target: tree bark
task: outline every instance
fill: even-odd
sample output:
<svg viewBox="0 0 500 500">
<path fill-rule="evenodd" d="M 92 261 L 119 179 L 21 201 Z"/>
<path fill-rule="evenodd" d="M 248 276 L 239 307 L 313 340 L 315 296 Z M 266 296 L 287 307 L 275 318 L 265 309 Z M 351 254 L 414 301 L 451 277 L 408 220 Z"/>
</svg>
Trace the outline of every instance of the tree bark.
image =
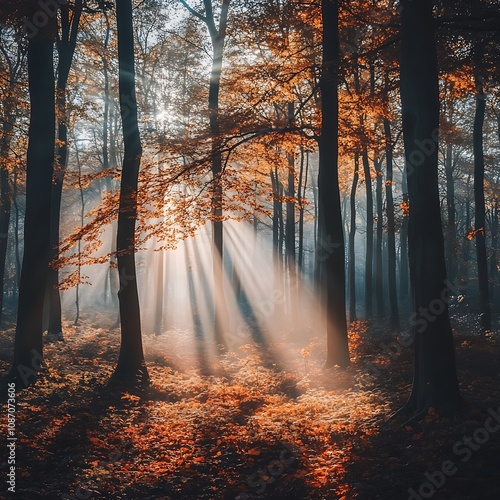
<svg viewBox="0 0 500 500">
<path fill-rule="evenodd" d="M 448 284 L 446 274 L 444 240 L 442 231 L 438 179 L 439 92 L 436 44 L 434 36 L 433 2 L 429 0 L 402 0 L 401 95 L 405 152 L 408 167 L 409 221 L 409 258 L 413 305 L 412 323 L 415 348 L 414 378 L 410 398 L 401 411 L 417 411 L 416 419 L 424 416 L 431 407 L 446 413 L 456 411 L 463 404 L 458 385 L 453 340 L 448 311 Z"/>
<path fill-rule="evenodd" d="M 354 172 L 350 195 L 350 218 L 349 241 L 349 254 L 348 265 L 349 287 L 349 319 L 351 323 L 356 320 L 356 278 L 355 255 L 355 244 L 356 222 L 356 194 L 359 177 L 359 153 L 356 152 L 354 159 Z"/>
<path fill-rule="evenodd" d="M 2 139 L 0 143 L 0 178 L 0 324 L 1 326 L 3 315 L 5 273 L 7 254 L 8 234 L 10 221 L 11 207 L 11 191 L 9 177 L 8 160 L 12 134 L 15 118 L 10 110 L 9 103 L 4 102 L 3 124 L 2 129 Z"/>
<path fill-rule="evenodd" d="M 388 244 L 388 280 L 390 311 L 390 326 L 393 331 L 399 330 L 399 315 L 397 295 L 396 274 L 396 257 L 395 234 L 395 222 L 393 192 L 393 147 L 390 121 L 386 118 L 384 120 L 384 127 L 386 154 L 386 204 Z"/>
<path fill-rule="evenodd" d="M 49 18 L 47 25 L 28 41 L 28 74 L 30 103 L 31 107 L 27 157 L 26 206 L 24 229 L 24 252 L 19 287 L 18 311 L 14 347 L 14 358 L 11 375 L 16 381 L 19 387 L 27 386 L 34 382 L 43 360 L 42 329 L 44 300 L 50 256 L 50 217 L 51 193 L 55 137 L 55 100 L 53 58 L 53 50 L 56 27 L 55 18 Z"/>
<path fill-rule="evenodd" d="M 400 279 L 399 284 L 399 296 L 402 300 L 406 301 L 408 297 L 409 287 L 409 274 L 408 251 L 408 222 L 409 218 L 405 208 L 402 209 L 402 218 L 400 236 L 400 252 L 401 256 L 399 274 Z M 408 207 L 409 205 L 407 187 L 407 168 L 406 163 L 403 169 L 402 184 L 402 194 L 403 207 Z"/>
<path fill-rule="evenodd" d="M 455 282 L 457 274 L 457 264 L 456 251 L 457 253 L 456 222 L 455 193 L 455 184 L 453 176 L 454 171 L 453 154 L 453 150 L 451 145 L 447 145 L 446 150 L 445 162 L 446 184 L 447 223 L 447 263 L 448 275 L 451 282 Z"/>
<path fill-rule="evenodd" d="M 51 244 L 51 261 L 57 260 L 59 254 L 58 249 L 59 241 L 61 204 L 63 184 L 68 158 L 68 113 L 66 93 L 67 83 L 75 49 L 80 18 L 83 4 L 82 0 L 76 0 L 73 11 L 73 17 L 71 23 L 68 3 L 61 3 L 60 9 L 62 30 L 61 37 L 57 44 L 59 56 L 56 101 L 57 110 L 58 132 L 56 151 L 58 160 L 54 165 L 51 205 L 51 228 L 50 232 Z M 48 333 L 53 335 L 57 339 L 62 340 L 62 319 L 61 304 L 59 288 L 59 275 L 57 267 L 49 266 L 47 288 L 48 300 Z"/>
<path fill-rule="evenodd" d="M 322 31 L 322 43 L 323 49 L 322 72 L 320 81 L 322 118 L 319 145 L 319 175 L 318 182 L 320 239 L 323 243 L 322 252 L 317 255 L 323 260 L 325 279 L 327 328 L 327 352 L 326 367 L 337 365 L 344 367 L 350 364 L 347 335 L 345 288 L 345 266 L 344 239 L 339 185 L 338 180 L 338 93 L 340 56 L 339 43 L 339 0 L 321 0 L 323 26 Z"/>
<path fill-rule="evenodd" d="M 473 131 L 474 171 L 474 190 L 475 212 L 475 229 L 476 251 L 479 285 L 479 296 L 481 316 L 481 328 L 483 332 L 491 331 L 491 315 L 489 291 L 487 258 L 486 247 L 485 205 L 484 192 L 484 162 L 483 139 L 483 127 L 485 115 L 485 97 L 481 82 L 477 80 L 476 108 Z"/>
<path fill-rule="evenodd" d="M 124 146 L 124 155 L 121 178 L 117 235 L 117 259 L 120 287 L 118 294 L 121 329 L 121 347 L 117 366 L 113 375 L 113 380 L 123 380 L 129 382 L 146 382 L 149 378 L 143 355 L 140 313 L 135 258 L 135 228 L 137 213 L 137 200 L 138 180 L 142 151 L 137 116 L 137 105 L 135 92 L 134 38 L 131 0 L 119 0 L 116 5 L 116 12 L 118 36 L 119 84 L 121 114 Z"/>
<path fill-rule="evenodd" d="M 377 213 L 376 236 L 375 267 L 374 277 L 375 275 L 375 291 L 377 307 L 377 311 L 379 318 L 384 318 L 385 314 L 384 301 L 384 292 L 383 255 L 383 205 L 382 182 L 382 177 L 381 162 L 377 159 L 375 160 L 376 180 L 376 199 Z"/>
<path fill-rule="evenodd" d="M 283 288 L 282 264 L 283 260 L 282 255 L 282 236 L 281 238 L 283 221 L 282 214 L 282 187 L 279 178 L 276 166 L 273 172 L 272 168 L 270 172 L 273 194 L 273 259 L 274 281 L 274 287 L 281 296 Z M 279 301 L 274 304 L 274 313 L 281 316 L 282 310 L 282 301 Z"/>
</svg>

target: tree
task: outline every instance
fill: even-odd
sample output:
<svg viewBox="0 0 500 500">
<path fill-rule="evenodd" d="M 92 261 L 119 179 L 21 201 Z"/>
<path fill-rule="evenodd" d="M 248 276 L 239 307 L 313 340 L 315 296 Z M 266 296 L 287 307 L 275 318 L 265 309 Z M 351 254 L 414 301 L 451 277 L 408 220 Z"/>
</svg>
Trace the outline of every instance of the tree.
<svg viewBox="0 0 500 500">
<path fill-rule="evenodd" d="M 190 13 L 201 20 L 206 24 L 210 37 L 213 51 L 210 78 L 208 102 L 212 157 L 211 166 L 213 182 L 212 193 L 212 204 L 213 230 L 212 243 L 215 308 L 215 339 L 218 346 L 224 347 L 225 343 L 224 336 L 224 331 L 228 323 L 228 315 L 226 301 L 224 296 L 223 273 L 223 168 L 221 126 L 219 114 L 219 99 L 225 41 L 226 36 L 229 7 L 231 0 L 222 0 L 218 26 L 216 24 L 212 0 L 204 0 L 205 16 L 189 6 L 184 0 L 180 0 Z"/>
<path fill-rule="evenodd" d="M 395 235 L 395 221 L 393 191 L 393 144 L 391 130 L 391 124 L 388 117 L 384 117 L 385 152 L 386 156 L 386 209 L 387 217 L 388 247 L 388 280 L 390 311 L 390 325 L 393 330 L 399 330 L 399 316 L 397 296 L 396 277 L 396 258 Z M 387 77 L 386 78 L 386 92 L 388 92 Z"/>
<path fill-rule="evenodd" d="M 61 3 L 61 34 L 58 38 L 57 45 L 59 55 L 57 73 L 56 97 L 58 129 L 57 143 L 56 147 L 57 159 L 54 165 L 51 206 L 51 260 L 57 259 L 58 255 L 61 204 L 64 174 L 67 166 L 68 154 L 68 110 L 66 92 L 67 84 L 77 40 L 78 29 L 83 6 L 83 0 L 75 0 L 72 16 L 68 3 Z M 59 275 L 57 267 L 51 266 L 49 270 L 47 286 L 47 299 L 49 321 L 48 326 L 48 333 L 54 335 L 57 339 L 62 339 L 62 324 L 61 303 L 59 289 Z"/>
<path fill-rule="evenodd" d="M 356 320 L 356 295 L 355 250 L 356 218 L 356 193 L 359 177 L 359 153 L 356 152 L 354 159 L 354 169 L 353 178 L 350 195 L 350 219 L 349 242 L 348 274 L 349 284 L 349 320 L 352 322 Z"/>
<path fill-rule="evenodd" d="M 50 218 L 51 192 L 55 137 L 55 100 L 53 58 L 53 49 L 57 26 L 55 15 L 45 14 L 46 22 L 28 35 L 28 72 L 30 103 L 30 118 L 29 139 L 27 157 L 26 206 L 24 240 L 24 252 L 19 289 L 18 311 L 14 347 L 14 358 L 11 375 L 21 387 L 33 383 L 34 377 L 25 374 L 36 375 L 43 357 L 42 334 L 42 323 L 44 300 L 50 256 Z M 31 20 L 39 13 L 37 4 L 31 3 L 27 7 L 27 18 Z"/>
<path fill-rule="evenodd" d="M 5 275 L 8 244 L 8 234 L 12 203 L 12 192 L 11 183 L 9 179 L 11 148 L 17 116 L 16 108 L 19 104 L 16 94 L 16 88 L 25 69 L 26 57 L 26 46 L 22 40 L 18 40 L 14 46 L 14 50 L 10 52 L 4 46 L 0 46 L 0 52 L 4 59 L 0 68 L 5 67 L 5 88 L 2 93 L 2 129 L 0 143 L 0 325 L 2 321 L 5 283 Z"/>
<path fill-rule="evenodd" d="M 117 241 L 117 263 L 120 280 L 119 303 L 121 334 L 121 347 L 117 366 L 113 375 L 114 380 L 145 383 L 149 378 L 144 360 L 135 258 L 135 227 L 137 215 L 137 201 L 138 181 L 142 151 L 138 123 L 135 90 L 134 38 L 131 0 L 118 0 L 116 6 L 118 45 L 120 108 L 124 146 L 124 153 L 120 189 Z"/>
<path fill-rule="evenodd" d="M 486 105 L 486 100 L 483 89 L 482 77 L 479 73 L 476 78 L 476 86 L 477 90 L 473 134 L 474 166 L 474 190 L 475 212 L 475 234 L 479 287 L 481 318 L 481 328 L 483 332 L 491 330 L 491 318 L 490 299 L 488 277 L 488 267 L 486 247 L 486 230 L 485 209 L 484 186 L 484 161 L 483 138 L 483 129 Z M 481 46 L 476 46 L 475 55 L 476 61 L 482 61 Z"/>
<path fill-rule="evenodd" d="M 323 51 L 322 70 L 320 83 L 322 120 L 321 125 L 321 136 L 319 140 L 319 165 L 318 184 L 320 237 L 324 242 L 323 252 L 317 256 L 322 257 L 323 263 L 326 298 L 327 332 L 327 352 L 326 367 L 337 365 L 344 367 L 350 364 L 347 334 L 345 286 L 345 262 L 343 226 L 338 178 L 338 92 L 340 55 L 338 27 L 339 23 L 339 1 L 322 0 L 321 5 L 323 26 L 322 31 L 322 43 Z"/>
<path fill-rule="evenodd" d="M 463 402 L 459 389 L 455 361 L 453 339 L 448 310 L 446 270 L 438 184 L 438 157 L 439 99 L 437 53 L 434 35 L 433 2 L 429 0 L 414 1 L 404 0 L 401 4 L 401 97 L 405 155 L 408 168 L 409 222 L 409 260 L 413 307 L 412 321 L 415 350 L 414 374 L 411 395 L 402 412 L 417 411 L 415 418 L 421 418 L 432 407 L 444 412 L 453 412 L 462 406 Z"/>
</svg>

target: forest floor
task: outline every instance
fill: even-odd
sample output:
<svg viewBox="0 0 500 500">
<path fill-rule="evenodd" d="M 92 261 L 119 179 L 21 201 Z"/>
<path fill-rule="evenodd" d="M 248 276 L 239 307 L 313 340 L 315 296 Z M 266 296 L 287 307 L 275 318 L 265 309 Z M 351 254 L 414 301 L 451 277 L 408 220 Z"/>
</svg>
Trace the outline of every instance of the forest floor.
<svg viewBox="0 0 500 500">
<path fill-rule="evenodd" d="M 409 426 L 389 418 L 407 399 L 411 383 L 413 361 L 412 348 L 400 348 L 393 338 L 378 332 L 376 326 L 360 322 L 352 324 L 351 338 L 353 366 L 346 371 L 323 368 L 325 344 L 315 338 L 305 345 L 287 341 L 272 347 L 287 356 L 284 365 L 263 363 L 262 353 L 250 344 L 206 367 L 204 374 L 193 368 L 196 351 L 183 334 L 144 337 L 144 343 L 151 384 L 147 389 L 124 392 L 106 386 L 116 362 L 120 332 L 97 327 L 103 322 L 96 316 L 66 330 L 64 342 L 47 342 L 44 350 L 47 368 L 34 386 L 16 394 L 16 496 L 22 499 L 106 498 L 119 499 L 368 499 L 500 499 L 500 431 L 484 429 L 490 413 L 500 413 L 500 336 L 495 333 L 487 337 L 474 335 L 474 322 L 461 321 L 457 337 L 457 361 L 462 392 L 469 407 L 451 420 L 431 413 L 424 421 Z M 12 357 L 13 328 L 0 332 L 0 371 L 7 373 Z M 7 406 L 3 403 L 2 436 L 7 427 Z M 2 488 L 6 488 L 7 464 L 2 460 Z M 6 386 L 2 383 L 2 401 L 6 400 Z"/>
</svg>

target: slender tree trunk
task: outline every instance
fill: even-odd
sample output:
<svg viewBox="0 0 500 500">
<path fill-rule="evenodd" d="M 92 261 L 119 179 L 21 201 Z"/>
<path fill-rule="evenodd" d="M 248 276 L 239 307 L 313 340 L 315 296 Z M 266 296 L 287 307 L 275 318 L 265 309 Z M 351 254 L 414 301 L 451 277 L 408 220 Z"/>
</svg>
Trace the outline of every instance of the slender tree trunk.
<svg viewBox="0 0 500 500">
<path fill-rule="evenodd" d="M 399 317 L 396 280 L 396 260 L 395 227 L 394 205 L 393 194 L 393 147 L 390 121 L 386 118 L 384 120 L 384 126 L 386 153 L 386 206 L 387 220 L 388 270 L 388 280 L 390 311 L 390 326 L 393 331 L 399 330 Z"/>
<path fill-rule="evenodd" d="M 399 296 L 404 302 L 408 298 L 409 286 L 409 274 L 408 251 L 408 231 L 409 215 L 408 211 L 409 203 L 407 187 L 407 168 L 406 163 L 403 169 L 402 188 L 402 218 L 400 236 L 400 250 L 401 256 L 399 273 L 400 275 L 400 283 Z"/>
<path fill-rule="evenodd" d="M 137 200 L 138 180 L 142 150 L 138 125 L 135 89 L 134 39 L 133 37 L 132 0 L 119 0 L 116 5 L 116 12 L 118 35 L 119 85 L 121 114 L 124 146 L 125 150 L 121 177 L 117 239 L 117 259 L 120 287 L 118 294 L 121 326 L 121 345 L 118 363 L 112 378 L 136 382 L 145 382 L 149 378 L 143 355 L 140 313 L 135 258 L 135 228 L 137 213 Z"/>
<path fill-rule="evenodd" d="M 286 197 L 287 195 L 286 212 L 285 243 L 286 259 L 288 270 L 290 301 L 290 310 L 295 312 L 297 305 L 297 292 L 296 281 L 297 277 L 296 262 L 296 245 L 295 222 L 295 153 L 287 153 L 288 167 L 288 171 Z M 294 117 L 294 105 L 291 101 L 287 106 L 288 110 L 288 119 L 289 123 L 293 123 Z"/>
<path fill-rule="evenodd" d="M 462 266 L 460 275 L 462 283 L 467 283 L 468 277 L 468 270 L 470 258 L 470 242 L 469 235 L 471 234 L 472 228 L 470 205 L 471 205 L 470 187 L 471 181 L 471 174 L 469 174 L 467 178 L 466 187 L 465 215 L 464 227 L 465 229 L 465 236 L 463 239 L 462 253 L 461 258 Z"/>
<path fill-rule="evenodd" d="M 495 305 L 498 301 L 497 292 L 498 261 L 497 257 L 498 237 L 498 225 L 499 227 L 498 214 L 499 202 L 498 198 L 494 198 L 493 205 L 491 210 L 492 214 L 491 233 L 491 247 L 490 270 L 490 277 L 491 285 L 490 290 L 491 300 Z M 496 189 L 498 189 L 498 180 L 496 184 Z"/>
<path fill-rule="evenodd" d="M 55 137 L 55 102 L 53 56 L 53 50 L 56 27 L 55 18 L 49 18 L 48 24 L 34 37 L 28 41 L 28 76 L 31 110 L 28 148 L 27 156 L 26 205 L 24 232 L 24 253 L 20 278 L 17 323 L 14 346 L 14 358 L 11 376 L 15 378 L 19 387 L 30 385 L 35 379 L 43 359 L 42 332 L 43 310 L 50 255 L 50 218 L 51 192 Z"/>
<path fill-rule="evenodd" d="M 15 260 L 15 279 L 18 291 L 19 291 L 19 287 L 21 270 L 20 237 L 19 238 L 20 228 L 19 230 L 20 223 L 20 213 L 17 196 L 18 196 L 18 187 L 17 178 L 18 176 L 17 171 L 14 171 L 13 182 L 13 195 L 14 215 L 15 213 L 14 222 L 14 238 Z"/>
<path fill-rule="evenodd" d="M 322 35 L 323 56 L 321 81 L 320 79 L 322 119 L 319 146 L 320 157 L 318 186 L 319 192 L 319 212 L 320 238 L 323 242 L 323 247 L 318 255 L 324 263 L 327 321 L 327 352 L 326 367 L 337 365 L 344 367 L 350 364 L 347 335 L 345 288 L 345 268 L 344 239 L 338 178 L 338 93 L 340 56 L 339 39 L 339 0 L 321 0 L 323 26 Z"/>
<path fill-rule="evenodd" d="M 436 44 L 434 36 L 433 0 L 402 0 L 401 96 L 405 153 L 408 167 L 409 221 L 409 257 L 413 304 L 412 322 L 415 348 L 414 376 L 411 396 L 401 412 L 416 411 L 415 419 L 423 417 L 431 407 L 443 412 L 454 412 L 463 404 L 457 378 L 453 340 L 448 311 L 448 284 L 446 275 L 445 254 L 438 186 L 439 95 Z"/>
<path fill-rule="evenodd" d="M 73 140 L 75 145 L 75 153 L 76 161 L 78 168 L 78 182 L 80 198 L 80 224 L 82 228 L 84 224 L 85 210 L 85 203 L 84 190 L 82 182 L 82 175 L 81 164 L 78 147 L 73 136 Z M 79 258 L 78 267 L 78 282 L 76 286 L 75 297 L 75 305 L 76 311 L 74 323 L 74 327 L 79 324 L 80 314 L 80 286 L 79 284 L 81 276 L 81 272 L 80 257 Z M 77 249 L 78 253 L 79 257 L 81 255 L 81 238 L 78 241 L 78 247 Z"/>
<path fill-rule="evenodd" d="M 214 331 L 216 344 L 221 349 L 226 349 L 224 334 L 229 324 L 229 317 L 226 300 L 224 295 L 223 278 L 223 217 L 222 154 L 221 150 L 222 142 L 219 112 L 219 99 L 224 47 L 229 5 L 231 0 L 222 0 L 221 10 L 218 29 L 215 23 L 212 0 L 204 0 L 205 15 L 195 14 L 204 20 L 210 35 L 213 49 L 208 101 L 211 143 L 213 188 L 212 193 L 212 227 L 213 231 L 212 240 L 212 248 L 215 308 L 214 315 Z"/>
<path fill-rule="evenodd" d="M 484 192 L 484 162 L 483 139 L 483 127 L 485 115 L 485 96 L 482 89 L 482 85 L 479 80 L 477 83 L 476 108 L 473 132 L 474 166 L 474 190 L 475 212 L 475 228 L 476 250 L 479 284 L 479 290 L 481 317 L 481 328 L 483 332 L 491 331 L 491 315 L 488 276 L 488 269 L 486 247 L 485 205 Z"/>
<path fill-rule="evenodd" d="M 446 182 L 447 224 L 447 265 L 448 275 L 451 282 L 455 282 L 457 274 L 457 261 L 456 254 L 457 250 L 456 223 L 455 192 L 455 185 L 453 175 L 454 171 L 453 156 L 453 150 L 451 145 L 447 145 L 446 150 L 445 164 Z"/>
<path fill-rule="evenodd" d="M 8 235 L 11 211 L 11 191 L 9 179 L 8 161 L 12 130 L 14 125 L 15 119 L 9 109 L 9 105 L 5 101 L 4 106 L 2 133 L 2 138 L 0 144 L 0 239 L 0 325 L 2 324 L 4 295 L 5 275 L 8 241 Z"/>
<path fill-rule="evenodd" d="M 71 23 L 68 3 L 61 3 L 61 19 L 62 31 L 61 38 L 57 45 L 59 56 L 56 100 L 58 128 L 58 139 L 56 149 L 58 160 L 54 165 L 51 205 L 51 228 L 50 232 L 51 246 L 51 261 L 56 260 L 59 254 L 58 248 L 59 242 L 61 202 L 64 177 L 67 166 L 68 156 L 68 112 L 66 94 L 66 87 L 76 45 L 79 21 L 82 10 L 82 0 L 76 0 L 73 12 L 73 19 Z M 53 335 L 57 339 L 62 340 L 62 319 L 61 304 L 59 288 L 59 275 L 57 267 L 49 266 L 47 288 L 48 298 L 48 333 Z"/>
<path fill-rule="evenodd" d="M 311 176 L 311 182 L 313 194 L 314 210 L 314 217 L 313 238 L 315 254 L 317 255 L 319 250 L 318 243 L 319 232 L 318 223 L 319 216 L 318 203 L 318 193 L 317 176 L 313 173 Z M 318 289 L 320 288 L 320 276 L 321 266 L 319 261 L 316 257 L 313 261 L 313 266 L 312 270 L 314 286 Z"/>
<path fill-rule="evenodd" d="M 164 253 L 161 249 L 161 251 L 155 252 L 157 255 L 156 259 L 158 263 L 156 267 L 156 282 L 155 305 L 155 316 L 154 331 L 155 335 L 159 335 L 162 333 L 163 325 L 163 312 L 164 290 Z"/>
<path fill-rule="evenodd" d="M 282 212 L 282 203 L 281 184 L 279 180 L 277 168 L 276 168 L 270 172 L 273 192 L 273 258 L 274 280 L 274 287 L 281 295 L 283 286 L 282 265 L 282 246 L 280 242 L 281 240 Z M 281 314 L 282 301 L 275 304 L 275 314 Z"/>
<path fill-rule="evenodd" d="M 308 172 L 309 168 L 309 152 L 305 152 L 303 147 L 301 147 L 301 158 L 299 180 L 298 191 L 299 213 L 299 231 L 298 240 L 299 238 L 298 247 L 298 263 L 299 267 L 303 272 L 304 258 L 303 252 L 304 242 L 304 211 L 305 193 L 307 185 Z"/>
<path fill-rule="evenodd" d="M 356 194 L 359 177 L 359 153 L 356 152 L 354 159 L 354 172 L 350 195 L 350 219 L 349 242 L 349 258 L 348 262 L 349 290 L 349 320 L 352 322 L 356 320 L 356 280 L 355 251 L 356 216 Z"/>
<path fill-rule="evenodd" d="M 375 270 L 374 274 L 375 278 L 375 291 L 378 317 L 382 318 L 385 316 L 384 303 L 384 288 L 383 284 L 384 280 L 383 265 L 383 208 L 382 179 L 381 162 L 377 159 L 375 160 L 376 182 L 376 198 L 377 214 L 375 260 Z"/>
</svg>

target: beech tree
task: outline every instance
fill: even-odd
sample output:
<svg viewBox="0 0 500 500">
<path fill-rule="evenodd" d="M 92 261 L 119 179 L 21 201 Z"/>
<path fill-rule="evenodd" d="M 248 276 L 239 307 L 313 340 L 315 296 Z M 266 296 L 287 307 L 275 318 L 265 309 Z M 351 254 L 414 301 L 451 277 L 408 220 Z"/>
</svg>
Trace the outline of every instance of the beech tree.
<svg viewBox="0 0 500 500">
<path fill-rule="evenodd" d="M 1 95 L 2 119 L 2 125 L 0 145 L 0 325 L 2 322 L 6 275 L 6 269 L 10 218 L 11 218 L 13 186 L 11 184 L 12 159 L 11 150 L 14 138 L 14 128 L 18 119 L 20 100 L 16 88 L 19 84 L 26 68 L 26 47 L 23 40 L 19 39 L 14 44 L 14 48 L 10 50 L 3 45 L 3 40 L 7 40 L 16 34 L 15 29 L 7 30 L 5 25 L 2 30 L 2 40 L 0 44 L 0 51 L 2 59 L 0 63 L 0 70 L 5 84 Z"/>
<path fill-rule="evenodd" d="M 83 7 L 83 0 L 75 0 L 74 4 L 71 9 L 68 3 L 62 3 L 60 8 L 61 24 L 61 32 L 57 39 L 58 59 L 56 91 L 57 121 L 57 144 L 55 149 L 57 157 L 54 167 L 51 204 L 51 261 L 56 260 L 58 256 L 61 202 L 64 174 L 67 167 L 68 155 L 68 125 L 69 113 L 66 92 L 66 88 L 76 46 L 80 19 Z M 59 273 L 57 267 L 51 266 L 49 270 L 47 286 L 48 333 L 62 340 L 62 322 L 61 303 L 59 289 Z"/>
<path fill-rule="evenodd" d="M 320 81 L 322 118 L 321 127 L 321 136 L 319 140 L 319 171 L 318 180 L 320 237 L 325 242 L 324 269 L 324 277 L 326 297 L 327 332 L 327 352 L 326 367 L 337 365 L 344 367 L 350 364 L 347 335 L 345 288 L 345 262 L 343 226 L 338 178 L 338 95 L 340 54 L 339 45 L 339 1 L 322 0 L 321 6 L 322 16 L 322 41 L 323 53 L 321 83 Z"/>
<path fill-rule="evenodd" d="M 24 251 L 19 288 L 18 310 L 14 349 L 14 358 L 11 375 L 20 387 L 34 382 L 35 376 L 26 376 L 26 370 L 38 372 L 43 358 L 42 327 L 44 300 L 50 257 L 50 218 L 51 192 L 55 137 L 55 87 L 53 61 L 53 51 L 57 28 L 56 11 L 51 15 L 45 14 L 45 23 L 28 33 L 28 73 L 30 104 L 30 122 L 27 157 L 26 208 L 24 231 Z M 39 6 L 34 2 L 28 2 L 23 13 L 30 22 L 39 12 Z"/>
<path fill-rule="evenodd" d="M 142 151 L 137 116 L 137 105 L 135 90 L 134 37 L 131 0 L 117 0 L 116 13 L 118 40 L 120 111 L 122 122 L 124 153 L 121 178 L 117 235 L 117 263 L 120 280 L 119 299 L 121 338 L 121 345 L 117 366 L 112 379 L 144 383 L 149 379 L 143 353 L 141 325 L 135 257 L 135 228 L 137 213 L 137 203 L 138 181 Z"/>
<path fill-rule="evenodd" d="M 221 127 L 219 113 L 219 103 L 222 69 L 229 8 L 231 0 L 222 0 L 217 24 L 212 0 L 204 0 L 203 3 L 205 11 L 204 15 L 189 6 L 184 0 L 180 0 L 190 13 L 205 23 L 210 36 L 213 51 L 210 77 L 208 101 L 211 148 L 212 155 L 211 166 L 213 182 L 212 191 L 212 226 L 213 230 L 212 241 L 212 249 L 214 288 L 214 329 L 216 344 L 225 347 L 224 332 L 228 324 L 228 316 L 226 300 L 224 296 L 223 261 L 223 165 Z"/>
<path fill-rule="evenodd" d="M 413 313 L 412 318 L 415 353 L 414 375 L 411 396 L 401 412 L 416 412 L 415 418 L 423 417 L 431 406 L 443 412 L 454 412 L 463 405 L 457 378 L 453 340 L 448 308 L 449 286 L 447 281 L 438 182 L 439 91 L 438 86 L 438 70 L 432 0 L 413 1 L 403 0 L 401 16 L 401 95 L 405 156 L 408 167 L 409 223 L 408 234 L 410 277 L 413 300 Z M 431 318 L 422 315 L 431 310 Z"/>
</svg>

